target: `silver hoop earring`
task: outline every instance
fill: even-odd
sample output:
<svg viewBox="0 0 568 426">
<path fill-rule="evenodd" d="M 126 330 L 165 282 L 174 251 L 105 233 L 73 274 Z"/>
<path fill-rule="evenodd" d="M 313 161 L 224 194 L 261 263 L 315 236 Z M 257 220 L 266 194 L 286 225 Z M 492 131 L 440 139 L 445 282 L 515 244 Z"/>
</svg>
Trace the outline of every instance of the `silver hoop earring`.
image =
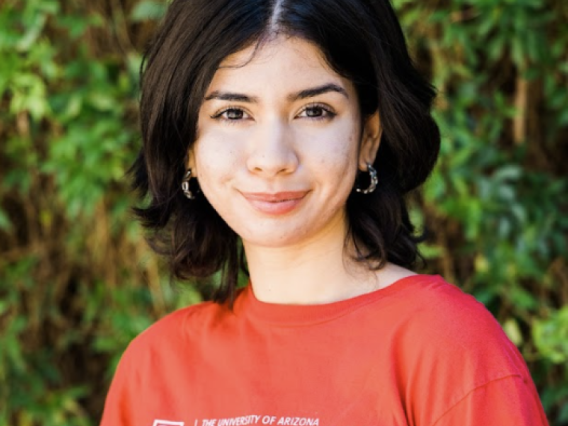
<svg viewBox="0 0 568 426">
<path fill-rule="evenodd" d="M 190 189 L 190 185 L 189 183 L 192 177 L 191 176 L 192 174 L 191 169 L 188 169 L 184 176 L 182 180 L 181 187 L 183 193 L 188 199 L 193 200 L 195 199 L 196 195 L 196 193 L 192 192 Z"/>
<path fill-rule="evenodd" d="M 364 194 L 368 194 L 373 192 L 376 188 L 378 183 L 378 178 L 377 173 L 373 166 L 371 164 L 367 163 L 367 171 L 369 174 L 369 178 L 370 182 L 368 187 L 364 189 L 362 189 L 358 187 L 355 188 L 356 192 Z"/>
</svg>

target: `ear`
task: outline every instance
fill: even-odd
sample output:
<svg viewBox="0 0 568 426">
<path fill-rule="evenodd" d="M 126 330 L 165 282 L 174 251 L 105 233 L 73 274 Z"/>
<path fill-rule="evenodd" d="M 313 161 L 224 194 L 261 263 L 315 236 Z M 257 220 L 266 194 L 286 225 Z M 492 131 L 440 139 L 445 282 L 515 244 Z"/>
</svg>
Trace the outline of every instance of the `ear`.
<svg viewBox="0 0 568 426">
<path fill-rule="evenodd" d="M 378 111 L 367 118 L 364 123 L 362 131 L 362 137 L 360 149 L 358 166 L 361 171 L 367 171 L 367 164 L 373 164 L 375 160 L 380 143 L 382 134 L 382 128 Z"/>
<path fill-rule="evenodd" d="M 186 158 L 186 169 L 190 169 L 192 172 L 192 177 L 197 177 L 197 173 L 195 161 L 194 151 L 194 147 L 193 146 L 189 148 Z"/>
</svg>

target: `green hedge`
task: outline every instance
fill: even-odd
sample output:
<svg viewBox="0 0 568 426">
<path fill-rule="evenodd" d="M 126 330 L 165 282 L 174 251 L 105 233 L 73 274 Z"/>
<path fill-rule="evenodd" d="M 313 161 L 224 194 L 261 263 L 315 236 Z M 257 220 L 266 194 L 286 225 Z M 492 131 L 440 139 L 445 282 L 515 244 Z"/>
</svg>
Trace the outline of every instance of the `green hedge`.
<svg viewBox="0 0 568 426">
<path fill-rule="evenodd" d="M 127 0 L 64 2 L 59 0 L 4 0 L 0 9 L 0 384 L 0 426 L 80 426 L 97 424 L 113 368 L 129 340 L 166 312 L 202 300 L 204 291 L 190 285 L 171 284 L 162 264 L 148 249 L 128 207 L 134 202 L 124 175 L 139 145 L 137 118 L 137 82 L 140 53 L 166 7 L 160 2 Z M 568 10 L 561 0 L 425 0 L 420 2 L 396 0 L 395 4 L 409 38 L 409 46 L 419 66 L 441 91 L 435 111 L 444 139 L 439 165 L 422 191 L 412 195 L 413 218 L 433 232 L 423 251 L 430 262 L 426 272 L 437 272 L 466 289 L 489 307 L 527 359 L 552 426 L 568 425 L 568 181 L 566 174 L 568 123 Z"/>
</svg>

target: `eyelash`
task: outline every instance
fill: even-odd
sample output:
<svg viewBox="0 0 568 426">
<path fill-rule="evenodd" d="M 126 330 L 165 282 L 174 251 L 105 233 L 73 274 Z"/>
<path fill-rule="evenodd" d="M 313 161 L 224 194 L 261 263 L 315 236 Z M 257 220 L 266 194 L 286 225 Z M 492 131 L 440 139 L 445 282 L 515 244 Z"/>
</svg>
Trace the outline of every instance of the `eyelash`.
<svg viewBox="0 0 568 426">
<path fill-rule="evenodd" d="M 320 109 L 323 115 L 313 117 L 305 116 L 304 118 L 317 121 L 324 120 L 331 120 L 337 115 L 333 109 L 328 106 L 324 104 L 318 103 L 314 103 L 305 106 L 300 112 L 298 116 L 304 113 L 309 110 Z M 246 118 L 231 119 L 223 116 L 228 113 L 232 111 L 238 111 L 239 113 L 248 114 L 243 108 L 236 106 L 229 106 L 217 112 L 210 116 L 213 119 L 218 120 L 222 120 L 230 124 L 234 124 L 239 121 L 246 119 Z"/>
<path fill-rule="evenodd" d="M 234 122 L 240 121 L 243 119 L 232 119 L 225 117 L 223 117 L 223 115 L 231 111 L 237 111 L 244 114 L 248 113 L 242 108 L 235 106 L 230 106 L 225 108 L 224 108 L 210 116 L 213 119 L 218 120 L 222 120 L 231 124 L 234 124 Z"/>
<path fill-rule="evenodd" d="M 306 106 L 301 110 L 300 114 L 301 114 L 311 109 L 317 109 L 321 110 L 323 114 L 320 116 L 315 117 L 311 117 L 307 116 L 306 118 L 319 121 L 320 120 L 331 120 L 337 115 L 333 109 L 328 106 L 324 104 L 318 103 L 314 103 Z"/>
</svg>

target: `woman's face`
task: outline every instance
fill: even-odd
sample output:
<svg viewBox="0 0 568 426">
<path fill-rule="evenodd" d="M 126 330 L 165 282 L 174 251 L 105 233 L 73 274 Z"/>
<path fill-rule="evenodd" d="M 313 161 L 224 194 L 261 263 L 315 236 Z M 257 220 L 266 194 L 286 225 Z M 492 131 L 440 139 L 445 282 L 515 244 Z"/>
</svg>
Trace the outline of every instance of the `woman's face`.
<svg viewBox="0 0 568 426">
<path fill-rule="evenodd" d="M 358 169 L 366 171 L 366 162 L 373 163 L 381 133 L 378 114 L 367 120 L 362 128 L 356 92 L 352 83 L 335 72 L 327 65 L 319 48 L 302 39 L 281 36 L 263 45 L 255 52 L 253 46 L 231 55 L 224 60 L 213 78 L 199 113 L 197 139 L 190 153 L 189 165 L 197 178 L 203 193 L 220 215 L 245 243 L 268 247 L 279 247 L 305 243 L 331 233 L 344 238 L 346 229 L 345 206 Z"/>
</svg>

